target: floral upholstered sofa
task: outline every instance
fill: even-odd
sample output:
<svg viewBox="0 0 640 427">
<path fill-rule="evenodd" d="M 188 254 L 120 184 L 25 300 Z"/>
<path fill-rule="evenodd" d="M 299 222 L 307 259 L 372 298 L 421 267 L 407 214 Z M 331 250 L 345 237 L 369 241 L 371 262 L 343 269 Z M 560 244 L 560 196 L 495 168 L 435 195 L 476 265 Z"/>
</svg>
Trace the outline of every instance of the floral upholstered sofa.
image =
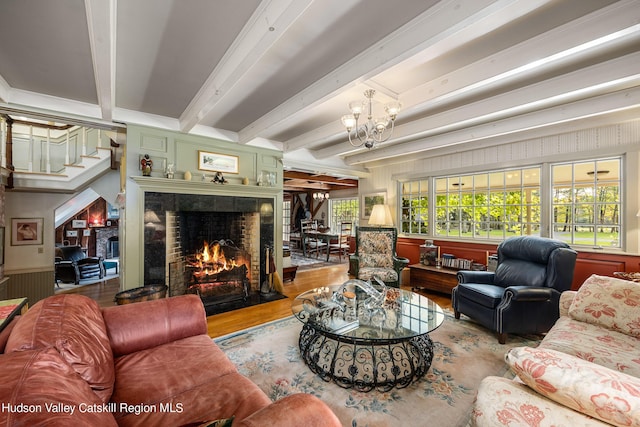
<svg viewBox="0 0 640 427">
<path fill-rule="evenodd" d="M 560 317 L 537 348 L 520 347 L 510 350 L 505 358 L 516 377 L 512 380 L 500 377 L 486 377 L 479 387 L 473 414 L 473 423 L 477 426 L 601 426 L 605 425 L 626 426 L 640 426 L 640 283 L 609 277 L 591 275 L 578 290 L 563 293 L 560 302 Z"/>
</svg>

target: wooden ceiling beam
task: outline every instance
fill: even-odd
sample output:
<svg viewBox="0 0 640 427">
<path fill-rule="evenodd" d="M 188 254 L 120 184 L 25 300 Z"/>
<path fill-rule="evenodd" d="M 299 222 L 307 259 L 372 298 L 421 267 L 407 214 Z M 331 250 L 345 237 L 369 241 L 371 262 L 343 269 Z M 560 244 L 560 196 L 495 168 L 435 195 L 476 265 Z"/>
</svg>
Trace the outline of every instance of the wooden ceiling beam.
<svg viewBox="0 0 640 427">
<path fill-rule="evenodd" d="M 330 184 L 334 186 L 354 187 L 358 187 L 358 180 L 350 178 L 341 178 L 332 176 L 315 174 L 310 174 L 305 172 L 289 171 L 284 171 L 283 175 L 286 186 L 288 180 L 309 182 L 309 184 L 315 183 Z"/>
</svg>

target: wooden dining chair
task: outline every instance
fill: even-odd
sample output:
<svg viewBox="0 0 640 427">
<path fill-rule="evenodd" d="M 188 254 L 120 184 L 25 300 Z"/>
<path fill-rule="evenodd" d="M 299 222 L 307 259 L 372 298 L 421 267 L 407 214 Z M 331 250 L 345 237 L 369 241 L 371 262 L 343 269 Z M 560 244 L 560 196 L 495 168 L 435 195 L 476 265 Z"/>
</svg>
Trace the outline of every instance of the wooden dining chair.
<svg viewBox="0 0 640 427">
<path fill-rule="evenodd" d="M 318 232 L 317 220 L 302 220 L 301 223 L 301 237 L 305 252 L 308 256 L 315 252 L 316 258 L 324 250 L 328 249 L 327 243 L 322 240 L 317 238 L 314 233 Z"/>
<path fill-rule="evenodd" d="M 352 234 L 353 226 L 353 222 L 340 222 L 340 231 L 339 236 L 337 242 L 329 244 L 329 249 L 330 253 L 338 253 L 339 262 L 342 262 L 342 257 L 343 255 L 348 258 L 350 250 L 350 238 Z"/>
</svg>

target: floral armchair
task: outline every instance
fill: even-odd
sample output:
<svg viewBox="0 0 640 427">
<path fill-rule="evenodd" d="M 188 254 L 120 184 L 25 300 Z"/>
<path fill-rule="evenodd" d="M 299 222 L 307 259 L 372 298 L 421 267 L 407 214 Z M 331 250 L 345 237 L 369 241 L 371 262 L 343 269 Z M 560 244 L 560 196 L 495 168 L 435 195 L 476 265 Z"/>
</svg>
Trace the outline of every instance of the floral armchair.
<svg viewBox="0 0 640 427">
<path fill-rule="evenodd" d="M 355 236 L 356 240 L 355 252 L 351 257 L 352 272 L 357 279 L 369 281 L 374 275 L 384 282 L 387 286 L 400 287 L 400 272 L 410 263 L 407 258 L 398 257 L 396 253 L 397 231 L 395 227 L 356 227 L 356 232 Z"/>
</svg>

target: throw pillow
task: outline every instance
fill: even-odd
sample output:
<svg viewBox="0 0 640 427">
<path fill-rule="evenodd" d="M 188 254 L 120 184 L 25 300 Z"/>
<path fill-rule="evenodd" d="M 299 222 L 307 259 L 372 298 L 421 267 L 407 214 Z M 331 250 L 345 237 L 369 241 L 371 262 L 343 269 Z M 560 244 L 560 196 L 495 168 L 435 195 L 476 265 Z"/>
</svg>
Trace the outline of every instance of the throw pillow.
<svg viewBox="0 0 640 427">
<path fill-rule="evenodd" d="M 605 276 L 591 275 L 583 284 L 578 291 L 569 309 L 569 316 L 574 319 L 588 323 L 599 325 L 612 330 L 640 338 L 640 283 Z"/>
<path fill-rule="evenodd" d="M 526 347 L 518 347 L 509 351 L 505 357 L 507 362 L 516 375 L 526 384 L 540 394 L 552 400 L 577 411 L 616 426 L 640 426 L 640 379 L 554 350 Z"/>
</svg>

